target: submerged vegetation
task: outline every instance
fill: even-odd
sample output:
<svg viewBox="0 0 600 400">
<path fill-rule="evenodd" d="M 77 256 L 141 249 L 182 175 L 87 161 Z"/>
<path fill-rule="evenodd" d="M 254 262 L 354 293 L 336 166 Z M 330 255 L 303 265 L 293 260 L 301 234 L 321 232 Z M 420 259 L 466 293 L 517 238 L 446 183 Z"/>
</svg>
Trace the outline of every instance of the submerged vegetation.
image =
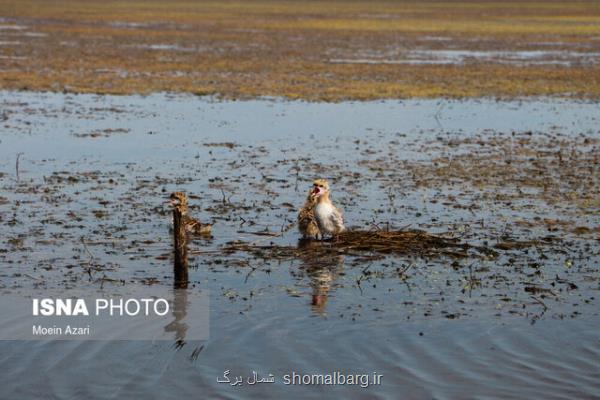
<svg viewBox="0 0 600 400">
<path fill-rule="evenodd" d="M 317 2 L 267 1 L 196 2 L 181 0 L 169 2 L 133 0 L 125 2 L 80 1 L 0 0 L 2 44 L 0 48 L 0 86 L 4 89 L 19 89 L 126 94 L 163 91 L 211 94 L 232 98 L 275 96 L 313 100 L 376 99 L 382 98 L 553 95 L 597 98 L 600 94 L 600 7 L 597 2 L 499 2 L 321 1 Z"/>
</svg>

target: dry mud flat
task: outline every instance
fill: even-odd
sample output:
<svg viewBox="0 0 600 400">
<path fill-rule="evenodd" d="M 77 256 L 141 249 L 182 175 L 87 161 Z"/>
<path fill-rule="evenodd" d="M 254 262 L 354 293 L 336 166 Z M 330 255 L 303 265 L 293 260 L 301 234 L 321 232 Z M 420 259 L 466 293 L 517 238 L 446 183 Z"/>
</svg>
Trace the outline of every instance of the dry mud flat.
<svg viewBox="0 0 600 400">
<path fill-rule="evenodd" d="M 187 357 L 193 348 L 176 353 L 162 346 L 85 344 L 99 356 L 97 366 L 113 362 L 121 351 L 129 352 L 132 364 L 154 358 L 163 372 L 149 368 L 116 379 L 126 393 L 151 393 L 140 383 L 153 374 L 169 379 L 162 367 L 181 364 L 189 367 L 175 393 L 186 393 L 186 381 L 218 393 L 215 378 L 227 368 L 252 369 L 256 362 L 279 372 L 292 365 L 307 372 L 336 367 L 332 360 L 342 360 L 345 365 L 361 365 L 361 354 L 371 354 L 362 369 L 397 371 L 380 390 L 389 393 L 400 383 L 412 394 L 444 394 L 475 384 L 480 393 L 501 393 L 513 398 L 551 376 L 547 394 L 568 388 L 566 393 L 589 394 L 598 389 L 592 374 L 581 372 L 594 363 L 594 328 L 597 324 L 600 248 L 600 148 L 596 102 L 541 99 L 500 102 L 489 100 L 450 101 L 426 100 L 330 104 L 261 100 L 242 102 L 224 102 L 184 95 L 120 96 L 70 95 L 2 92 L 3 131 L 0 146 L 0 219 L 4 234 L 0 245 L 1 289 L 26 293 L 59 288 L 134 285 L 171 285 L 170 212 L 165 202 L 170 192 L 184 189 L 190 196 L 191 213 L 203 220 L 215 222 L 212 238 L 197 238 L 190 244 L 192 290 L 211 290 L 211 335 L 200 357 L 192 362 Z M 334 201 L 344 209 L 348 225 L 356 229 L 377 231 L 418 229 L 488 250 L 449 254 L 404 252 L 387 254 L 367 248 L 343 251 L 328 242 L 300 246 L 294 225 L 296 213 L 314 176 L 326 176 L 332 183 Z M 14 350 L 5 349 L 6 359 L 25 370 L 59 348 L 67 361 L 81 360 L 86 352 L 69 344 L 39 345 L 22 361 Z M 504 359 L 497 382 L 480 376 Z M 91 367 L 76 372 L 82 379 L 98 372 Z M 454 384 L 441 384 L 448 372 L 457 376 Z M 252 244 L 251 252 L 230 247 L 240 243 Z M 65 384 L 59 393 L 67 396 L 74 387 Z M 480 366 L 468 362 L 475 355 L 481 360 Z M 112 378 L 102 373 L 97 376 L 101 382 Z M 569 348 L 570 356 L 560 351 L 549 348 Z"/>
</svg>

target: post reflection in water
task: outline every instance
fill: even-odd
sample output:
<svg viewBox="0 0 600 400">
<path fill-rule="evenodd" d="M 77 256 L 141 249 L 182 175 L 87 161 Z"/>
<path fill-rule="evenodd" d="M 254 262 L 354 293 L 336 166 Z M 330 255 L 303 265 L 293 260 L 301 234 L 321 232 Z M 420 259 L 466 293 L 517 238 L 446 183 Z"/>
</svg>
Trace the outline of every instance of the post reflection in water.
<svg viewBox="0 0 600 400">
<path fill-rule="evenodd" d="M 164 327 L 164 332 L 175 332 L 175 343 L 183 344 L 189 327 L 187 323 L 184 322 L 187 315 L 188 299 L 187 288 L 175 288 L 173 291 L 174 294 L 172 304 L 172 314 L 174 318 L 171 322 Z"/>
<path fill-rule="evenodd" d="M 343 271 L 344 257 L 332 249 L 332 251 L 323 251 L 323 246 L 329 246 L 329 244 L 318 241 L 308 240 L 303 240 L 299 242 L 298 248 L 304 249 L 300 258 L 300 266 L 298 270 L 299 277 L 308 277 L 310 281 L 310 285 L 312 289 L 311 300 L 311 307 L 313 312 L 322 316 L 326 315 L 326 308 L 330 290 L 339 274 Z M 317 248 L 320 251 L 310 251 Z"/>
</svg>

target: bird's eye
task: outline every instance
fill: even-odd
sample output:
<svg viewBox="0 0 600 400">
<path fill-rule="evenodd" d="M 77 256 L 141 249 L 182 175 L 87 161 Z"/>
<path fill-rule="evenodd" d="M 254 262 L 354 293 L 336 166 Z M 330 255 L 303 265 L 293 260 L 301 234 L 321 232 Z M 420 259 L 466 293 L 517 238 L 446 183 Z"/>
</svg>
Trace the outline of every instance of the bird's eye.
<svg viewBox="0 0 600 400">
<path fill-rule="evenodd" d="M 321 188 L 323 188 L 323 185 L 317 185 Z"/>
</svg>

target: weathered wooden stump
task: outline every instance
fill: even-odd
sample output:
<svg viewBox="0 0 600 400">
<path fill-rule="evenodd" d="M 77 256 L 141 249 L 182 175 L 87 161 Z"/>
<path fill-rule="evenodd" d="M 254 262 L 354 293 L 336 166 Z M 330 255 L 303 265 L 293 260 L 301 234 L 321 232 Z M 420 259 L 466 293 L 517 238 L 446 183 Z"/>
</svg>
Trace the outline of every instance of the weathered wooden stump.
<svg viewBox="0 0 600 400">
<path fill-rule="evenodd" d="M 188 268 L 187 245 L 187 236 L 184 219 L 185 211 L 177 206 L 173 208 L 173 238 L 174 260 L 174 286 L 177 288 L 186 288 L 188 283 Z"/>
</svg>

